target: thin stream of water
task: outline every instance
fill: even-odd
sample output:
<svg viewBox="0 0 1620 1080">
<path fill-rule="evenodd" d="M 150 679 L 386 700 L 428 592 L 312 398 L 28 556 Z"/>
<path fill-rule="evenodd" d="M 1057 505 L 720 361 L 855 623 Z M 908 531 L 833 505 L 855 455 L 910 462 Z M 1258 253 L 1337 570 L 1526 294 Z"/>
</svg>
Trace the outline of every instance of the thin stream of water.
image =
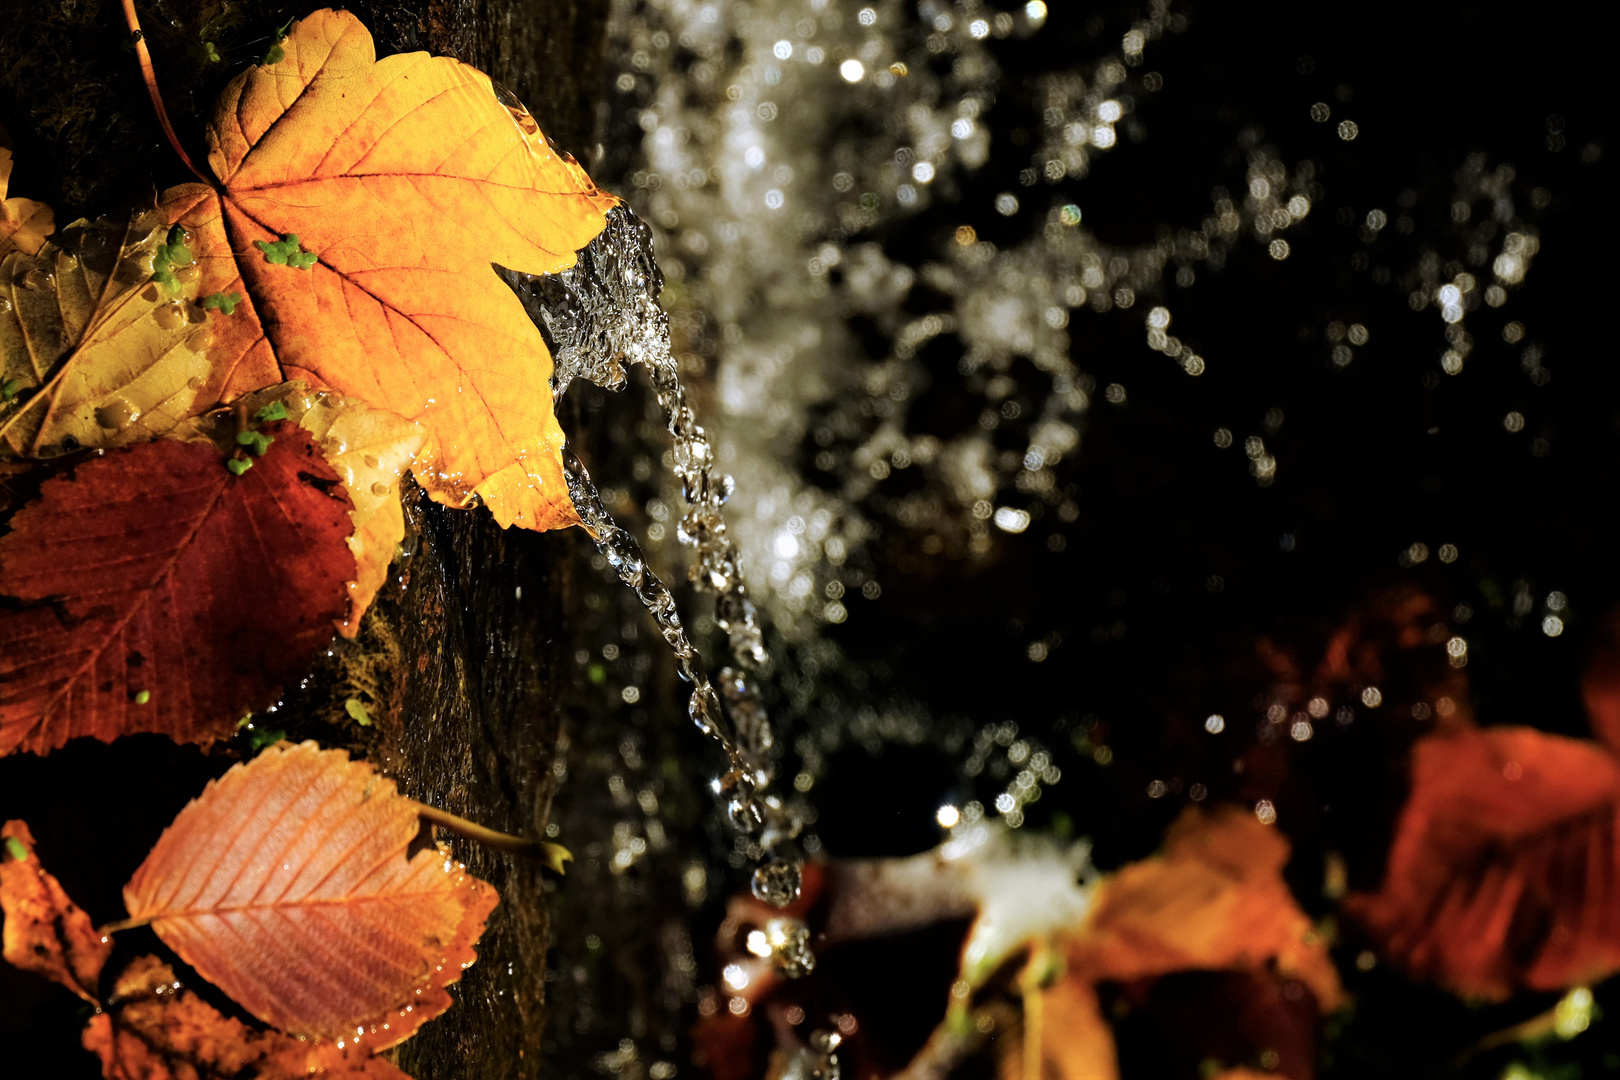
<svg viewBox="0 0 1620 1080">
<path fill-rule="evenodd" d="M 718 692 L 685 628 L 669 587 L 652 571 L 637 540 L 615 522 L 603 506 L 589 474 L 570 448 L 563 453 L 570 496 L 586 529 L 621 580 L 635 592 L 673 652 L 681 676 L 692 688 L 687 711 L 698 728 L 721 745 L 730 769 L 712 785 L 725 800 L 732 825 L 757 840 L 767 859 L 752 874 L 752 890 L 758 898 L 781 908 L 798 898 L 802 877 L 802 859 L 794 843 L 801 824 L 776 796 L 765 794 L 773 775 L 770 719 L 755 684 L 756 673 L 768 660 L 755 607 L 749 597 L 721 509 L 735 488 L 731 476 L 716 473 L 713 446 L 688 401 L 671 349 L 668 317 L 657 301 L 664 281 L 653 254 L 651 230 L 623 205 L 610 211 L 604 231 L 583 251 L 574 267 L 559 274 L 536 277 L 507 272 L 508 279 L 547 338 L 554 356 L 553 395 L 559 399 L 576 377 L 615 391 L 627 385 L 626 365 L 645 368 L 673 440 L 672 464 L 690 508 L 677 530 L 681 542 L 695 549 L 697 558 L 691 572 L 694 587 L 716 594 L 715 622 L 728 633 L 734 664 L 718 672 Z M 781 956 L 785 971 L 806 971 L 814 963 L 801 939 L 790 936 Z"/>
</svg>

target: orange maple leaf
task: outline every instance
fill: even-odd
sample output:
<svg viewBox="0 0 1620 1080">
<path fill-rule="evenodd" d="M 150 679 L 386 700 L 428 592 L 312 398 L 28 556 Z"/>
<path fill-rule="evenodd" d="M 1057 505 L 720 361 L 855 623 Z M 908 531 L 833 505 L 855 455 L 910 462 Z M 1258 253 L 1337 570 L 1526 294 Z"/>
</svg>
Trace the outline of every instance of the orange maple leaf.
<svg viewBox="0 0 1620 1080">
<path fill-rule="evenodd" d="M 552 149 L 525 110 L 479 71 L 455 60 L 416 53 L 376 60 L 371 35 L 353 14 L 323 9 L 292 25 L 280 62 L 252 67 L 227 86 L 208 131 L 209 162 L 222 187 L 187 183 L 161 197 L 170 220 L 191 230 L 203 294 L 244 294 L 233 315 L 214 314 L 211 377 L 199 399 L 224 400 L 297 378 L 421 423 L 429 435 L 412 471 L 434 499 L 465 506 L 480 496 L 501 524 L 545 529 L 578 522 L 561 471 L 562 432 L 552 412 L 549 378 L 553 364 L 543 339 L 495 265 L 532 275 L 561 271 L 602 228 L 615 197 L 598 191 L 573 158 Z"/>
<path fill-rule="evenodd" d="M 397 1067 L 363 1049 L 301 1039 L 275 1031 L 258 1031 L 222 1014 L 180 984 L 173 970 L 154 956 L 137 957 L 118 977 L 106 1007 L 90 1020 L 83 1034 L 84 1047 L 101 1058 L 104 1076 L 112 1080 L 233 1080 L 244 1077 L 267 1080 L 409 1080 Z"/>
<path fill-rule="evenodd" d="M 4 911 L 3 958 L 20 969 L 32 971 L 59 983 L 93 1005 L 98 1003 L 97 988 L 101 972 L 112 949 L 112 942 L 94 929 L 87 914 L 69 899 L 57 880 L 42 867 L 34 851 L 34 839 L 25 822 L 13 820 L 0 827 L 0 911 Z"/>
<path fill-rule="evenodd" d="M 185 961 L 259 1019 L 287 1031 L 334 1040 L 339 1047 L 385 1048 L 401 1041 L 452 1004 L 446 989 L 475 958 L 474 945 L 497 898 L 494 890 L 435 848 L 406 854 L 419 829 L 418 807 L 364 763 L 310 742 L 272 747 L 250 762 L 235 766 L 179 813 L 124 890 L 131 923 L 146 923 Z"/>
</svg>

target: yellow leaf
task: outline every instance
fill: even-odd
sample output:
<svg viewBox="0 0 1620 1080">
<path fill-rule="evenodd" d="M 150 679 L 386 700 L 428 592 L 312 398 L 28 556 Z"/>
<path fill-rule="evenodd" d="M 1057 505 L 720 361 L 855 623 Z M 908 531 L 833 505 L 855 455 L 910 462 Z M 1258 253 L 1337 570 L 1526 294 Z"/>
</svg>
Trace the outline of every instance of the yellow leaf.
<svg viewBox="0 0 1620 1080">
<path fill-rule="evenodd" d="M 152 281 L 152 259 L 166 238 L 166 223 L 157 211 L 149 211 L 126 222 L 76 221 L 34 255 L 13 251 L 0 265 L 0 360 L 17 400 L 0 417 L 0 431 L 12 452 L 40 457 L 77 448 L 110 448 L 163 435 L 193 411 L 209 370 L 207 314 L 190 302 L 197 296 L 197 274 L 182 268 L 167 288 Z"/>
</svg>

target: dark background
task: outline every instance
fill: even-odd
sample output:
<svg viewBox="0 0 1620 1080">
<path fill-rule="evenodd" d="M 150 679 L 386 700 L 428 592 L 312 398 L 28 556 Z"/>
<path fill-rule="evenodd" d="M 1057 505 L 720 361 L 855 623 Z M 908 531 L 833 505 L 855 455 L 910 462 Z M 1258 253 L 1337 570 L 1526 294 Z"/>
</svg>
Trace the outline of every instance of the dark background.
<svg viewBox="0 0 1620 1080">
<path fill-rule="evenodd" d="M 1143 243 L 1165 222 L 1196 226 L 1215 184 L 1244 188 L 1243 130 L 1252 129 L 1288 163 L 1312 159 L 1323 192 L 1280 263 L 1250 242 L 1188 289 L 1169 288 L 1176 332 L 1211 363 L 1197 380 L 1143 347 L 1142 310 L 1076 317 L 1069 328 L 1082 371 L 1130 391 L 1122 407 L 1094 398 L 1080 449 L 1059 468 L 1081 510 L 1072 525 L 1045 520 L 975 563 L 922 555 L 918 535 L 890 525 L 872 548 L 883 597 L 830 635 L 854 658 L 872 697 L 906 702 L 942 722 L 1013 720 L 1052 749 L 1066 776 L 1029 810 L 1029 825 L 1093 837 L 1103 869 L 1149 854 L 1199 782 L 1211 801 L 1272 799 L 1297 852 L 1289 878 L 1307 911 L 1328 912 L 1321 886 L 1326 853 L 1344 855 L 1352 889 L 1375 889 L 1405 781 L 1403 749 L 1426 728 L 1389 710 L 1255 756 L 1256 699 L 1273 685 L 1254 648 L 1264 636 L 1313 666 L 1331 629 L 1391 587 L 1423 589 L 1444 613 L 1468 603 L 1470 701 L 1477 720 L 1587 735 L 1577 680 L 1604 613 L 1620 599 L 1615 491 L 1620 391 L 1613 327 L 1615 261 L 1612 12 L 1592 5 L 1190 3 L 1187 30 L 1150 45 L 1146 67 L 1164 73 L 1163 89 L 1135 103 L 1146 137 L 1127 152 L 1096 156 L 1089 177 L 1065 182 L 1103 241 Z M 226 762 L 141 739 L 0 764 L 0 816 L 29 816 L 67 887 L 91 906 L 117 888 L 171 812 Z M 1350 962 L 1365 945 L 1347 926 L 1336 954 L 1357 1008 L 1328 1032 L 1323 1075 L 1497 1076 L 1520 1048 L 1458 1058 L 1479 1038 L 1549 1007 L 1541 997 L 1480 1009 L 1379 966 L 1364 974 Z M 1400 280 L 1427 246 L 1488 282 L 1490 267 L 1469 265 L 1449 216 L 1456 172 L 1472 152 L 1515 166 L 1514 204 L 1541 237 L 1533 267 L 1503 308 L 1468 313 L 1475 348 L 1460 376 L 1441 374 L 1442 324 L 1435 309 L 1410 312 Z M 19 146 L 12 191 L 56 202 L 60 221 L 105 199 L 159 158 L 150 132 L 130 140 L 145 102 L 134 95 L 95 114 L 108 139 L 69 161 L 34 112 L 19 118 L 16 79 L 65 91 L 78 76 L 66 59 L 20 68 L 15 58 L 49 47 L 110 69 L 123 62 L 110 32 L 41 42 L 7 31 L 7 92 L 0 109 Z M 961 776 L 959 754 L 890 746 L 877 758 L 858 748 L 841 750 L 815 794 L 818 833 L 830 855 L 905 854 L 938 842 L 932 814 L 944 797 L 993 797 L 994 785 Z M 1013 189 L 1028 157 L 997 152 L 1014 130 L 1034 126 L 1033 80 L 1129 30 L 1134 8 L 1052 2 L 1047 27 L 1030 41 L 996 43 L 1007 79 L 990 116 L 992 161 L 962 184 L 981 236 L 1010 243 L 1031 225 L 988 212 L 994 193 Z M 0 1026 L 14 1046 L 76 1054 L 77 1006 L 0 969 Z M 659 978 L 648 968 L 626 969 L 595 998 L 596 1027 L 553 1015 L 550 1071 L 570 1076 L 594 1073 L 592 1053 L 612 1047 L 635 981 Z M 1602 1020 L 1575 1041 L 1546 1048 L 1547 1075 L 1594 1075 L 1620 1066 L 1620 1037 Z M 1180 1029 L 1142 1018 L 1120 1028 L 1125 1075 L 1177 1075 L 1158 1055 Z M 938 251 L 964 211 L 941 207 L 877 238 L 912 262 Z M 961 391 L 947 356 L 929 393 L 911 409 L 913 431 L 946 424 Z M 1335 369 L 1322 331 L 1332 321 L 1365 323 L 1372 338 L 1346 370 Z M 1395 218 L 1401 192 L 1413 192 L 1413 231 L 1362 242 L 1358 226 L 1375 206 Z M 1280 463 L 1275 484 L 1261 489 L 1248 474 L 1241 441 L 1259 433 Z M 1397 556 L 1415 542 L 1458 545 L 1460 559 L 1403 568 Z M 708 747 L 685 731 L 665 737 L 699 778 L 714 767 Z M 1541 633 L 1542 601 L 1554 589 L 1569 596 L 1561 637 Z M 430 1075 L 526 1075 L 531 1067 L 491 1060 Z M 1533 342 L 1552 378 L 1536 386 L 1520 362 Z M 1027 643 L 1057 633 L 1062 639 L 1042 664 L 1027 659 Z M 554 72 L 532 69 L 520 92 L 533 104 Z M 742 884 L 741 874 L 716 863 L 714 897 Z M 1510 610 L 1517 582 L 1537 599 L 1529 617 Z M 647 925 L 679 903 L 645 895 Z M 1227 733 L 1205 735 L 1202 718 L 1220 711 Z M 1361 127 L 1353 143 L 1333 134 L 1341 117 Z M 1500 337 L 1510 319 L 1528 328 L 1516 345 Z M 556 566 L 580 552 L 548 539 Z M 1224 425 L 1238 445 L 1217 450 L 1211 433 Z M 704 826 L 687 822 L 686 834 L 707 855 Z M 1316 101 L 1332 105 L 1332 124 L 1309 119 Z M 577 118 L 570 145 L 583 149 L 592 136 Z M 1523 432 L 1503 430 L 1510 409 L 1525 415 Z M 1268 409 L 1285 416 L 1275 433 L 1262 428 Z M 1599 1007 L 1619 1008 L 1614 991 L 1598 988 Z M 611 474 L 611 446 L 592 466 Z M 1268 768 L 1233 773 L 1240 757 Z M 882 491 L 866 510 L 882 521 Z"/>
</svg>

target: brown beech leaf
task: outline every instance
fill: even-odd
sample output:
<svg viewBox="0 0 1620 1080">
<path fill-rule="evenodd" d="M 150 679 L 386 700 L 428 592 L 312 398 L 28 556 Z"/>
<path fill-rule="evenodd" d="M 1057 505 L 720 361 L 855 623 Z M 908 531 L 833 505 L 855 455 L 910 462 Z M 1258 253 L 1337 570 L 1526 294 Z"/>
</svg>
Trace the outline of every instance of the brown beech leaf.
<svg viewBox="0 0 1620 1080">
<path fill-rule="evenodd" d="M 204 324 L 209 314 L 189 302 L 195 298 L 200 274 L 195 266 L 171 267 L 168 286 L 152 281 L 153 261 L 169 229 L 162 213 L 150 207 L 124 221 L 76 221 L 34 254 L 14 252 L 0 262 L 0 367 L 13 386 L 13 401 L 0 408 L 0 444 L 13 453 L 44 458 L 76 448 L 109 448 L 160 436 L 193 411 L 210 367 L 205 351 L 213 332 Z"/>
<path fill-rule="evenodd" d="M 1342 989 L 1325 944 L 1314 935 L 1310 920 L 1294 901 L 1280 873 L 1289 856 L 1289 844 L 1278 832 L 1242 809 L 1229 807 L 1210 812 L 1191 808 L 1171 826 L 1161 855 L 1124 867 L 1101 884 L 1088 918 L 1066 941 L 1070 967 L 1093 981 L 1127 981 L 1188 970 L 1276 971 L 1309 987 L 1323 1012 L 1337 1008 L 1343 1001 Z"/>
<path fill-rule="evenodd" d="M 228 734 L 239 717 L 273 702 L 283 684 L 303 672 L 349 607 L 345 583 L 355 575 L 348 498 L 306 431 L 282 421 L 262 428 L 273 441 L 241 476 L 234 475 L 209 443 L 159 440 L 86 461 L 43 484 L 40 497 L 16 514 L 0 544 L 0 639 L 0 754 L 21 748 L 41 754 L 79 735 L 108 740 L 137 731 L 160 731 L 182 741 L 204 742 Z"/>
<path fill-rule="evenodd" d="M 53 210 L 47 204 L 23 197 L 7 197 L 13 164 L 13 154 L 9 146 L 0 145 L 0 258 L 15 250 L 31 255 L 38 252 L 48 236 L 55 231 Z M 5 132 L 0 128 L 0 142 L 5 142 Z"/>
<path fill-rule="evenodd" d="M 152 955 L 135 959 L 118 977 L 106 1008 L 93 1017 L 83 1034 L 83 1045 L 101 1059 L 104 1075 L 109 1080 L 351 1080 L 409 1080 L 406 1075 L 386 1060 L 370 1055 L 369 1050 L 304 1040 L 276 1031 L 258 1031 L 217 1011 L 178 982 L 172 969 Z"/>
<path fill-rule="evenodd" d="M 113 946 L 110 940 L 96 931 L 85 912 L 72 902 L 54 877 L 43 868 L 34 850 L 34 840 L 25 822 L 13 820 L 0 827 L 0 910 L 4 911 L 3 958 L 15 967 L 37 973 L 61 984 L 91 1004 L 98 1004 L 97 988 L 101 973 Z"/>
<path fill-rule="evenodd" d="M 251 66 L 226 87 L 208 131 L 210 165 L 221 185 L 183 184 L 162 196 L 171 220 L 193 230 L 204 293 L 240 293 L 245 299 L 231 318 L 218 320 L 207 398 L 224 400 L 297 378 L 422 423 L 429 436 L 413 472 L 433 499 L 460 506 L 480 496 L 501 524 L 547 529 L 577 522 L 561 470 L 562 433 L 552 412 L 549 379 L 553 364 L 541 334 L 494 266 L 531 274 L 552 273 L 574 265 L 575 253 L 599 233 L 616 198 L 598 191 L 573 159 L 551 148 L 526 110 L 479 71 L 452 59 L 413 52 L 377 60 L 371 35 L 352 13 L 322 9 L 291 25 L 278 62 Z"/>
<path fill-rule="evenodd" d="M 475 958 L 474 946 L 497 899 L 492 887 L 469 874 L 439 849 L 405 855 L 419 828 L 416 804 L 397 794 L 393 783 L 339 751 L 307 743 L 278 745 L 224 774 L 178 815 L 124 889 L 131 919 L 149 925 L 179 956 L 262 1021 L 291 1032 L 379 1049 L 398 1043 L 452 1004 L 446 989 Z"/>
<path fill-rule="evenodd" d="M 1414 974 L 1471 997 L 1500 1000 L 1520 986 L 1546 991 L 1597 981 L 1620 969 L 1620 878 L 1617 874 L 1617 815 L 1620 811 L 1620 764 L 1600 745 L 1516 727 L 1452 732 L 1422 739 L 1413 749 L 1411 795 L 1401 815 L 1382 886 L 1376 894 L 1349 897 L 1346 904 L 1392 959 Z"/>
</svg>

